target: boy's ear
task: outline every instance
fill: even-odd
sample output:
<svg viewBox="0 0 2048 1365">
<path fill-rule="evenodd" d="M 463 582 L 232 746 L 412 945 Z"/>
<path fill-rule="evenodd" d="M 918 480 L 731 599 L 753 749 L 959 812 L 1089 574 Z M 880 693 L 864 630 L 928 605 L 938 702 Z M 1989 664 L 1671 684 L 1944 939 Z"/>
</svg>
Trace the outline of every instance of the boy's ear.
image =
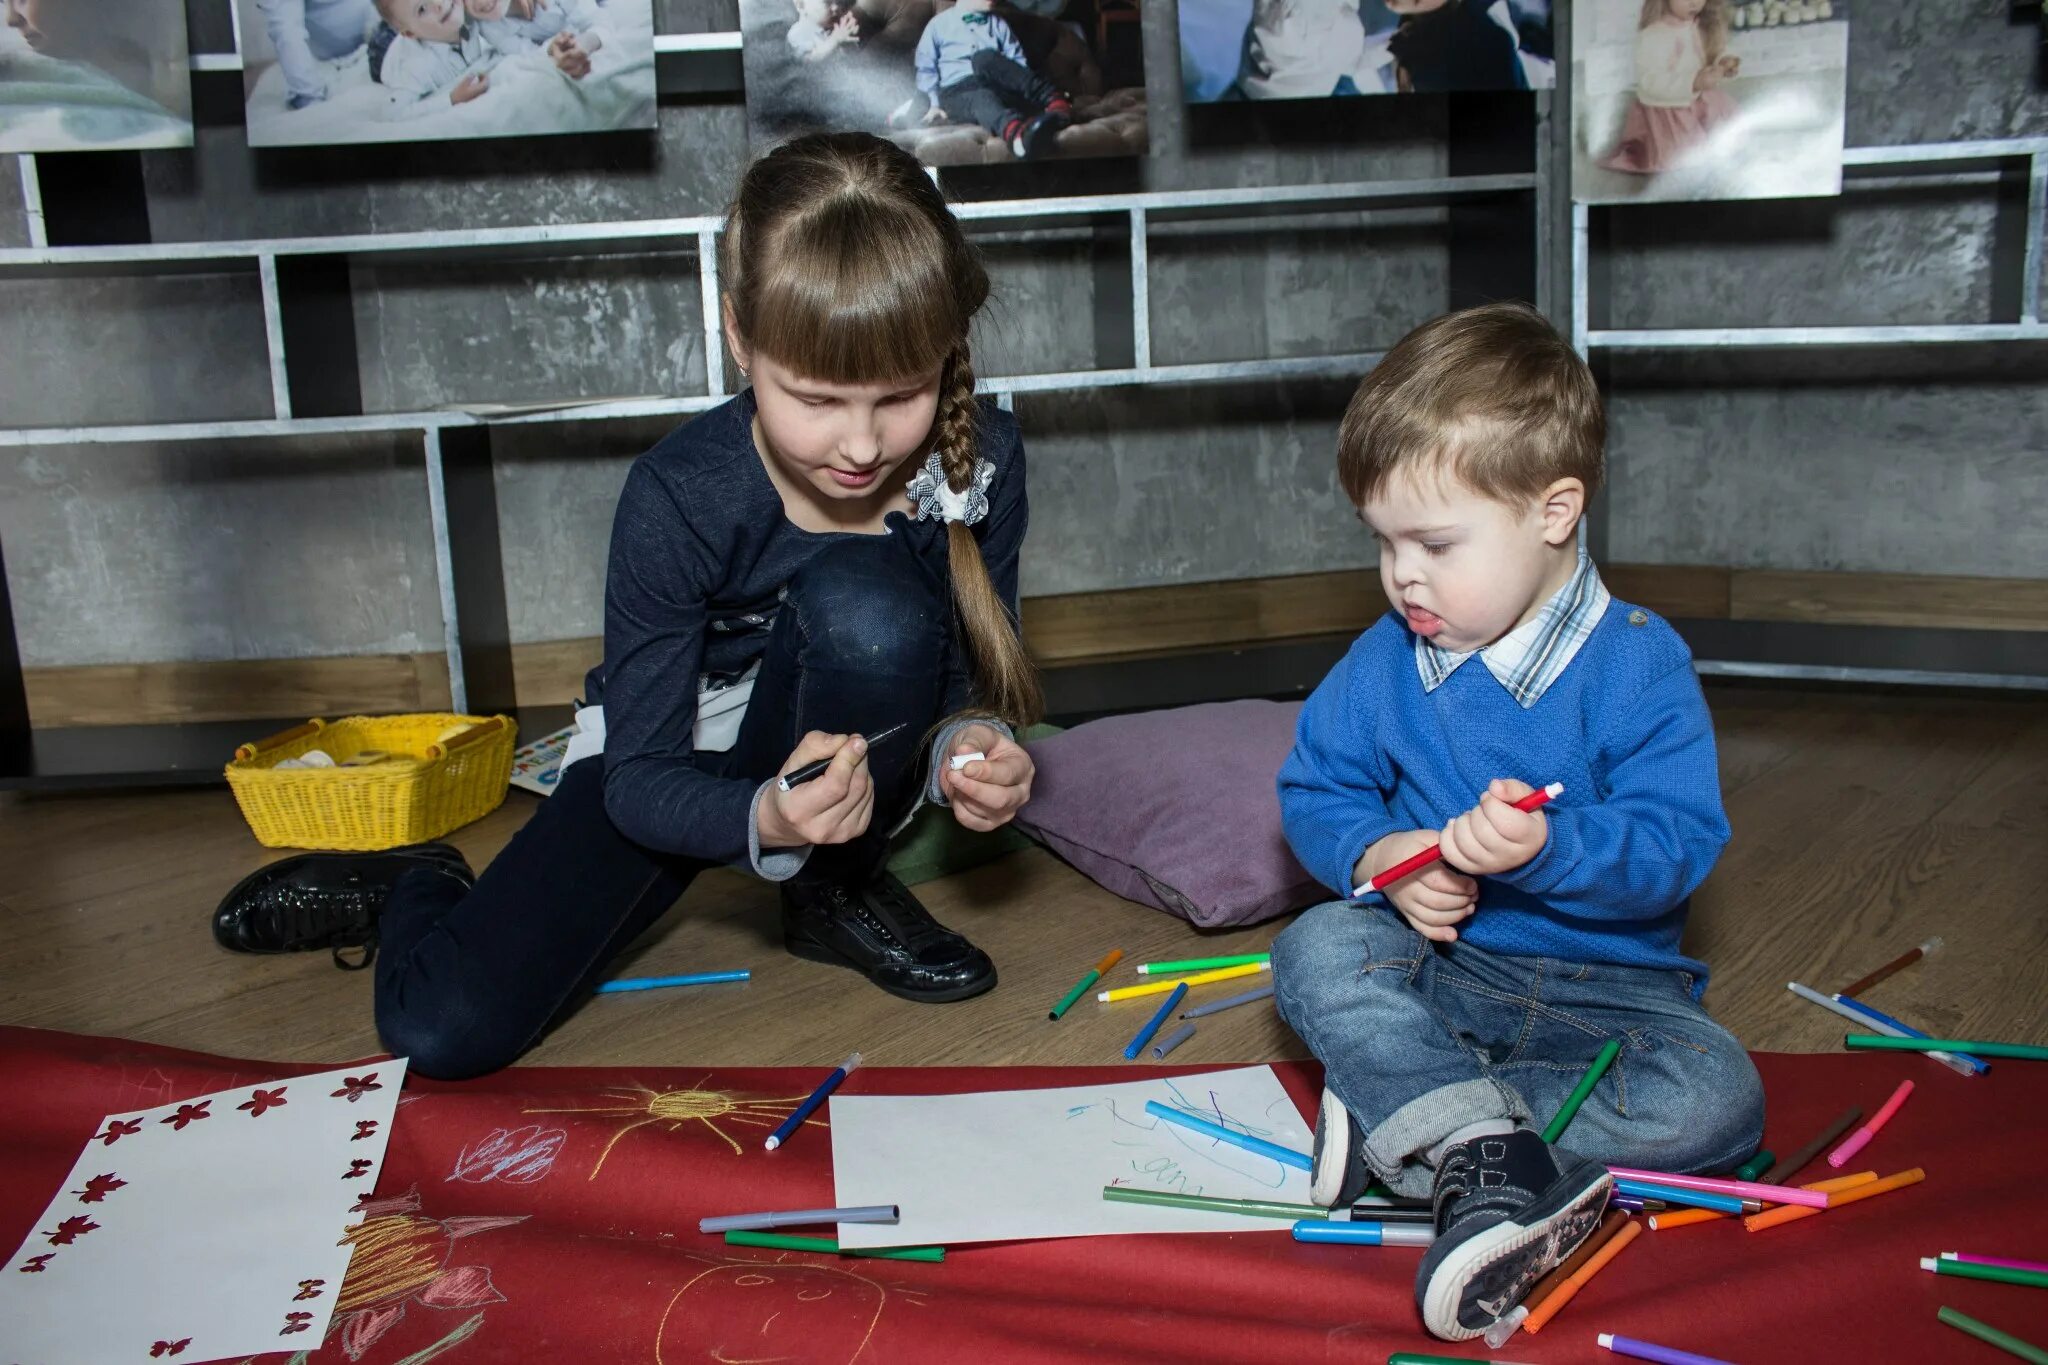
<svg viewBox="0 0 2048 1365">
<path fill-rule="evenodd" d="M 1575 476 L 1557 480 L 1544 491 L 1539 512 L 1543 525 L 1543 538 L 1546 544 L 1560 546 L 1574 539 L 1585 510 L 1586 492 L 1584 483 Z"/>
</svg>

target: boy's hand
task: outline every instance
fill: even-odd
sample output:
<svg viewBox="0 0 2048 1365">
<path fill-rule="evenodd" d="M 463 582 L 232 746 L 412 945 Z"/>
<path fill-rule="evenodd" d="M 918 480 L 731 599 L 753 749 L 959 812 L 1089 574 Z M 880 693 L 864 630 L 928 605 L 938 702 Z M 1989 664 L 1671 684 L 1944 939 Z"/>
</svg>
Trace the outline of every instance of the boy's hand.
<svg viewBox="0 0 2048 1365">
<path fill-rule="evenodd" d="M 546 50 L 548 56 L 563 73 L 573 79 L 580 80 L 589 74 L 591 67 L 589 52 L 580 44 L 576 35 L 566 29 L 550 40 Z"/>
<path fill-rule="evenodd" d="M 986 756 L 955 772 L 948 763 L 941 766 L 940 781 L 958 823 L 972 831 L 987 832 L 1008 823 L 1029 800 L 1036 767 L 1026 749 L 989 725 L 969 725 L 955 736 L 951 746 L 952 756 L 979 752 Z"/>
<path fill-rule="evenodd" d="M 921 121 L 926 125 L 930 125 L 947 122 L 948 116 L 943 109 L 934 104 L 924 115 Z"/>
<path fill-rule="evenodd" d="M 844 844 L 866 832 L 871 818 L 874 796 L 865 740 L 861 735 L 832 735 L 814 731 L 805 735 L 779 771 L 784 774 L 820 758 L 832 758 L 831 766 L 819 777 L 785 792 L 773 784 L 759 805 L 756 822 L 762 848 Z"/>
<path fill-rule="evenodd" d="M 1450 821 L 1440 835 L 1443 862 L 1472 875 L 1497 875 L 1522 866 L 1539 854 L 1547 841 L 1547 819 L 1541 809 L 1524 813 L 1511 803 L 1527 796 L 1535 789 L 1516 779 L 1495 779 L 1476 807 Z"/>
<path fill-rule="evenodd" d="M 475 99 L 487 91 L 489 83 L 488 72 L 474 72 L 462 77 L 451 90 L 451 103 L 459 105 Z"/>
<path fill-rule="evenodd" d="M 1477 882 L 1439 861 L 1390 885 L 1382 893 L 1412 928 L 1424 937 L 1441 943 L 1457 939 L 1456 925 L 1471 914 L 1476 903 Z M 1430 831 L 1404 831 L 1386 836 L 1370 846 L 1353 871 L 1354 886 L 1363 886 L 1374 876 L 1440 841 Z"/>
</svg>

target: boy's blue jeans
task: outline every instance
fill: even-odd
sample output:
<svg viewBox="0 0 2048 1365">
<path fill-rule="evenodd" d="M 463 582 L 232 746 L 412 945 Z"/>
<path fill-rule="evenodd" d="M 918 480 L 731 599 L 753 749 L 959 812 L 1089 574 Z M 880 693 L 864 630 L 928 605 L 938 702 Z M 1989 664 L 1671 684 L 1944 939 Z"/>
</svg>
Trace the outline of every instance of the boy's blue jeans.
<svg viewBox="0 0 2048 1365">
<path fill-rule="evenodd" d="M 1606 1040 L 1619 1039 L 1623 1050 L 1584 1103 L 1558 1145 L 1594 1161 L 1682 1173 L 1728 1170 L 1756 1152 L 1765 1113 L 1760 1077 L 1744 1048 L 1694 1000 L 1690 973 L 1506 956 L 1456 942 L 1438 945 L 1420 936 L 1390 907 L 1333 901 L 1305 912 L 1273 945 L 1273 967 L 1279 1012 L 1324 1063 L 1327 1085 L 1354 1115 L 1364 1135 L 1364 1157 L 1397 1195 L 1428 1196 L 1433 1175 L 1418 1158 L 1455 1131 L 1481 1120 L 1506 1119 L 1540 1129 L 1551 1120 Z"/>
</svg>

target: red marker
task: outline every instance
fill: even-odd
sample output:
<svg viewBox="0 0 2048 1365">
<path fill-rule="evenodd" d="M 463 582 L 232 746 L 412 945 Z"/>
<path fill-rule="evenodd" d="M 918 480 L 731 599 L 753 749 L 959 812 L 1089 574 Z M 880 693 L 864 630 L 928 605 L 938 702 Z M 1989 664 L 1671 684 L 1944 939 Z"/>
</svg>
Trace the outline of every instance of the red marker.
<svg viewBox="0 0 2048 1365">
<path fill-rule="evenodd" d="M 1380 890 L 1418 871 L 1441 858 L 1440 845 L 1432 845 L 1377 875 L 1365 885 L 1355 889 L 1352 894 L 1354 899 Z M 1526 812 L 1534 811 L 1563 793 L 1564 787 L 1562 783 L 1552 783 L 1542 789 L 1534 791 L 1512 803 L 1516 809 Z"/>
</svg>

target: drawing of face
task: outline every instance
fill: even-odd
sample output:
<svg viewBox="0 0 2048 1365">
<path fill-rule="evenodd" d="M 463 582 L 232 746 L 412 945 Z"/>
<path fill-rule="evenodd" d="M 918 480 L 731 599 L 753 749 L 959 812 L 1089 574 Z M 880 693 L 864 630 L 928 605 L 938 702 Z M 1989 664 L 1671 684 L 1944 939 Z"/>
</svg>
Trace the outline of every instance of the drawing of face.
<svg viewBox="0 0 2048 1365">
<path fill-rule="evenodd" d="M 879 1320 L 887 1294 L 881 1286 L 851 1272 L 805 1264 L 764 1262 L 713 1267 L 686 1283 L 671 1302 L 660 1324 L 655 1351 L 657 1364 L 707 1360 L 724 1365 L 767 1365 L 771 1362 L 853 1361 L 860 1355 Z"/>
</svg>

